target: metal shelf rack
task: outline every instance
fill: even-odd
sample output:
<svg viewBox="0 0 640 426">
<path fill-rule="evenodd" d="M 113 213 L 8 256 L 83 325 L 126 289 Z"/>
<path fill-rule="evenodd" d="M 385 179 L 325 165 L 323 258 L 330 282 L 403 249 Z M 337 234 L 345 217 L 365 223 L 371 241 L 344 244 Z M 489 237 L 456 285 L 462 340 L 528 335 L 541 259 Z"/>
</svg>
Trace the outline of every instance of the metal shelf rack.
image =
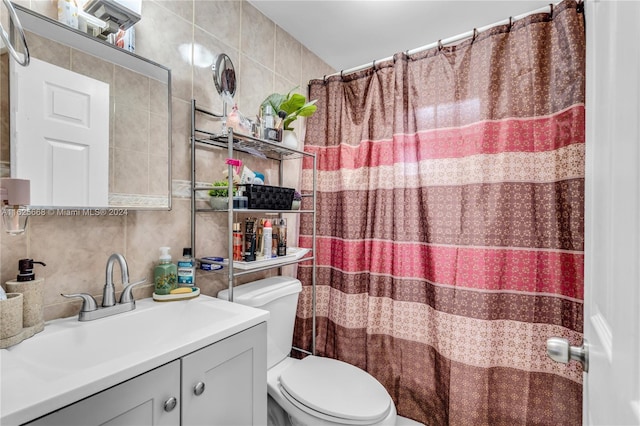
<svg viewBox="0 0 640 426">
<path fill-rule="evenodd" d="M 228 250 L 227 254 L 228 264 L 220 270 L 211 272 L 226 275 L 228 284 L 229 300 L 233 302 L 233 290 L 235 278 L 247 274 L 269 270 L 308 261 L 312 261 L 312 345 L 311 352 L 299 348 L 295 349 L 306 353 L 315 354 L 316 304 L 316 193 L 317 175 L 315 154 L 290 148 L 280 143 L 261 139 L 241 133 L 235 133 L 230 127 L 225 135 L 219 134 L 205 130 L 198 126 L 201 119 L 210 121 L 221 120 L 222 116 L 197 106 L 196 100 L 192 98 L 191 105 L 191 243 L 194 258 L 198 258 L 196 251 L 196 231 L 197 213 L 210 212 L 214 214 L 227 213 L 228 237 Z M 311 197 L 313 201 L 312 209 L 298 210 L 233 209 L 233 197 L 228 197 L 228 208 L 224 210 L 216 210 L 196 207 L 197 193 L 201 191 L 208 191 L 211 187 L 199 186 L 196 179 L 196 153 L 198 148 L 212 147 L 226 149 L 228 153 L 228 158 L 234 158 L 234 152 L 241 152 L 269 159 L 278 162 L 278 184 L 282 185 L 284 171 L 283 161 L 295 159 L 311 158 L 313 163 L 313 171 L 312 194 L 303 194 L 303 197 Z M 242 270 L 234 268 L 233 255 L 233 232 L 232 228 L 235 213 L 311 214 L 313 223 L 311 255 L 295 260 L 287 259 L 281 262 L 255 268 Z M 228 195 L 233 193 L 233 182 L 229 180 Z M 228 176 L 233 176 L 233 166 L 228 165 Z"/>
</svg>

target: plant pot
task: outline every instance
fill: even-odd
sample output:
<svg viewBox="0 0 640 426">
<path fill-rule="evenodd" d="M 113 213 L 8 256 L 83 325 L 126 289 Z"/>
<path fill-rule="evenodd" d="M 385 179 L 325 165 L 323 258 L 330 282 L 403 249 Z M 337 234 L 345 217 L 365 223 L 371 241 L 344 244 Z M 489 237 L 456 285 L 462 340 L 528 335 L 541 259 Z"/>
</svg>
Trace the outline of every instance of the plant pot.
<svg viewBox="0 0 640 426">
<path fill-rule="evenodd" d="M 211 196 L 209 200 L 211 208 L 215 210 L 224 210 L 228 209 L 228 197 L 223 197 Z"/>
<path fill-rule="evenodd" d="M 294 210 L 299 210 L 301 206 L 301 201 L 299 200 L 293 200 L 292 203 L 291 209 Z"/>
<path fill-rule="evenodd" d="M 291 130 L 284 130 L 282 138 L 282 143 L 286 146 L 293 149 L 298 149 L 298 142 L 299 142 L 296 134 L 295 131 Z"/>
</svg>

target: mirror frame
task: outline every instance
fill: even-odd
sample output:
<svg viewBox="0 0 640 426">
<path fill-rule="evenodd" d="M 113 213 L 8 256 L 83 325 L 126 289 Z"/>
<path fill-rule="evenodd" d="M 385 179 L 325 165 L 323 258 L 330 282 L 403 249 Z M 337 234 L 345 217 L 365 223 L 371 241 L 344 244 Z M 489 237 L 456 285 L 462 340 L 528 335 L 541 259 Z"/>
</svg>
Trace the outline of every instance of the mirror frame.
<svg viewBox="0 0 640 426">
<path fill-rule="evenodd" d="M 136 210 L 172 210 L 172 172 L 171 168 L 172 158 L 171 152 L 172 140 L 172 111 L 171 70 L 162 65 L 79 31 L 19 5 L 15 5 L 16 12 L 25 30 L 56 42 L 84 52 L 146 76 L 167 84 L 167 117 L 168 161 L 167 203 L 161 206 L 129 205 L 119 205 L 109 206 L 106 208 Z M 79 210 L 95 208 L 90 207 L 37 206 L 38 208 L 47 209 Z M 97 208 L 104 208 L 104 206 L 97 206 Z"/>
</svg>

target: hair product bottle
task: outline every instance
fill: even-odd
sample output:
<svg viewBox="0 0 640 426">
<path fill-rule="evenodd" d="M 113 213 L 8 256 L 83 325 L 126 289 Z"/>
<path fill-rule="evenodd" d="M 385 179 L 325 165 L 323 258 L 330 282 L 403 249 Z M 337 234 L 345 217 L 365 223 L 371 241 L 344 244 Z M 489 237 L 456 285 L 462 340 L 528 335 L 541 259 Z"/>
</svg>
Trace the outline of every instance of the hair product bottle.
<svg viewBox="0 0 640 426">
<path fill-rule="evenodd" d="M 245 246 L 244 257 L 244 261 L 256 261 L 256 240 L 255 223 L 255 219 L 247 218 L 245 221 L 245 234 L 244 238 Z"/>
<path fill-rule="evenodd" d="M 244 259 L 243 248 L 243 241 L 241 228 L 241 224 L 238 222 L 233 223 L 233 239 L 232 237 L 233 245 L 233 261 L 241 261 Z"/>
<path fill-rule="evenodd" d="M 264 222 L 263 229 L 263 241 L 264 239 L 263 248 L 264 259 L 270 259 L 272 252 L 272 228 L 271 223 L 268 219 Z"/>
</svg>

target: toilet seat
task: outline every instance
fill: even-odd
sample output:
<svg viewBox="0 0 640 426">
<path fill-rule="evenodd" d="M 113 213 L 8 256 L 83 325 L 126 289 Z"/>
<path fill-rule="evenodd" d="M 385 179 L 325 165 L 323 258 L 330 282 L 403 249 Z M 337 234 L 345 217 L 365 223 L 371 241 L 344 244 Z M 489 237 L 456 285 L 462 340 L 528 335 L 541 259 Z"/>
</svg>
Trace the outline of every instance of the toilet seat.
<svg viewBox="0 0 640 426">
<path fill-rule="evenodd" d="M 366 372 L 352 365 L 333 359 L 313 356 L 309 356 L 284 370 L 280 376 L 279 383 L 280 390 L 286 399 L 298 408 L 319 418 L 338 423 L 358 425 L 374 424 L 385 418 L 392 408 L 392 400 L 385 388 L 372 376 Z"/>
</svg>

